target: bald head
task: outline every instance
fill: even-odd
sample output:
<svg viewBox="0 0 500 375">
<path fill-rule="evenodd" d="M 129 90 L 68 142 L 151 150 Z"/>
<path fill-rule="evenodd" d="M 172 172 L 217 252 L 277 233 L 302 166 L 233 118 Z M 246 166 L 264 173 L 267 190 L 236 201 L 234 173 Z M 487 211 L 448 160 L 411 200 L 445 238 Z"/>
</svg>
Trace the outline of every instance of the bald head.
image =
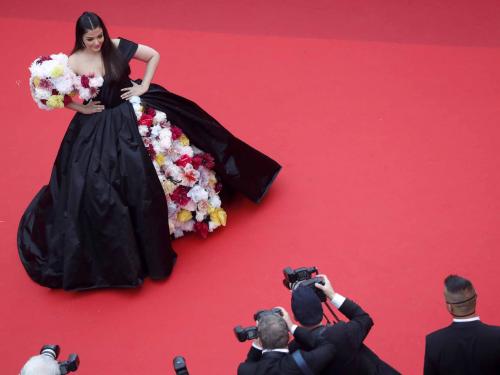
<svg viewBox="0 0 500 375">
<path fill-rule="evenodd" d="M 444 282 L 445 286 L 444 295 L 450 313 L 457 317 L 466 317 L 475 313 L 477 296 L 474 287 L 470 281 L 458 275 L 449 275 Z"/>
</svg>

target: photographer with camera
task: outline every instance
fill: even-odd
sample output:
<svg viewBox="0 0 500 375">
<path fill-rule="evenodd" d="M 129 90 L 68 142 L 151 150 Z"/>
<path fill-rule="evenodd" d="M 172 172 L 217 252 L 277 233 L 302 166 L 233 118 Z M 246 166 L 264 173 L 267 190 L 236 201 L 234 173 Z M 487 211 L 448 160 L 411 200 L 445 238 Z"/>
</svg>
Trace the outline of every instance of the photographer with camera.
<svg viewBox="0 0 500 375">
<path fill-rule="evenodd" d="M 67 360 L 59 363 L 57 359 L 60 352 L 60 347 L 57 345 L 44 345 L 40 351 L 40 355 L 35 356 L 30 358 L 21 370 L 20 375 L 65 375 L 70 372 L 78 370 L 79 364 L 79 357 L 75 354 L 70 354 Z"/>
<path fill-rule="evenodd" d="M 289 353 L 288 347 L 289 339 L 289 327 L 294 328 L 286 310 L 280 307 L 281 313 L 272 312 L 261 314 L 257 322 L 257 337 L 254 341 L 248 353 L 246 361 L 240 364 L 238 368 L 238 375 L 308 375 L 319 374 L 335 356 L 335 347 L 331 344 L 325 341 L 321 343 L 314 349 L 308 352 L 300 350 L 296 351 L 293 355 Z"/>
<path fill-rule="evenodd" d="M 293 285 L 292 298 L 291 302 L 293 314 L 302 327 L 297 328 L 295 332 L 295 339 L 289 346 L 291 353 L 298 349 L 305 350 L 310 350 L 320 345 L 325 341 L 334 344 L 337 351 L 335 359 L 321 374 L 400 374 L 397 371 L 383 361 L 363 343 L 373 324 L 371 317 L 356 303 L 335 292 L 329 280 L 326 275 L 316 275 L 320 282 L 311 283 L 307 281 L 299 282 Z M 340 321 L 332 325 L 322 325 L 323 316 L 322 299 L 326 304 L 326 298 L 344 315 L 348 318 L 348 322 Z"/>
</svg>

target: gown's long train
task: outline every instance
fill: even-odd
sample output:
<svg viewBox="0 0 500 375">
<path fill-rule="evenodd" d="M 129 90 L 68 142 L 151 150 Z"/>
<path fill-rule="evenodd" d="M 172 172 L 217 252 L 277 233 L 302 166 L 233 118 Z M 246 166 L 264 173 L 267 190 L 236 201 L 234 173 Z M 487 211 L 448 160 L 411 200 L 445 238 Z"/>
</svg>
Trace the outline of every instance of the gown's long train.
<svg viewBox="0 0 500 375">
<path fill-rule="evenodd" d="M 141 285 L 145 276 L 160 280 L 170 274 L 177 257 L 171 246 L 168 221 L 168 209 L 164 191 L 138 130 L 136 116 L 132 105 L 119 97 L 123 88 L 131 85 L 127 74 L 118 82 L 109 82 L 106 78 L 97 98 L 105 105 L 106 110 L 92 115 L 76 114 L 72 120 L 61 144 L 48 185 L 43 187 L 28 206 L 20 222 L 18 233 L 18 247 L 21 260 L 31 278 L 43 286 L 76 290 L 111 287 L 133 287 Z M 276 162 L 235 137 L 195 103 L 172 93 L 152 83 L 150 89 L 140 98 L 148 105 L 167 114 L 168 119 L 182 130 L 195 146 L 214 157 L 216 174 L 224 186 L 243 194 L 254 202 L 260 202 L 281 168 Z M 125 59 L 130 62 L 138 45 L 122 38 L 118 47 Z"/>
</svg>

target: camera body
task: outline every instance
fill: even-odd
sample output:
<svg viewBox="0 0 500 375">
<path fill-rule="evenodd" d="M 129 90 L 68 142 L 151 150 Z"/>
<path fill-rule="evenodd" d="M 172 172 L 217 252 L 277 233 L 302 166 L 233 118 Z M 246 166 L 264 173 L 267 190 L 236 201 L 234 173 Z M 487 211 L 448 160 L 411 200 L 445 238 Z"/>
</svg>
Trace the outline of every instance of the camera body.
<svg viewBox="0 0 500 375">
<path fill-rule="evenodd" d="M 67 360 L 62 362 L 58 362 L 61 375 L 64 375 L 70 372 L 74 372 L 78 369 L 80 362 L 78 355 L 73 353 L 69 355 Z M 45 355 L 50 357 L 57 361 L 58 357 L 60 353 L 60 349 L 59 345 L 48 344 L 43 346 L 40 351 L 40 355 Z"/>
<path fill-rule="evenodd" d="M 249 340 L 253 340 L 258 338 L 258 334 L 256 326 L 243 327 L 239 325 L 238 325 L 233 330 L 239 342 L 244 342 Z"/>
<path fill-rule="evenodd" d="M 294 288 L 301 287 L 306 287 L 310 288 L 314 291 L 321 301 L 321 302 L 325 302 L 327 301 L 327 297 L 323 291 L 315 286 L 316 282 L 318 284 L 325 285 L 325 282 L 323 278 L 319 277 L 315 277 L 298 283 L 294 286 Z"/>
<path fill-rule="evenodd" d="M 255 321 L 261 320 L 260 319 L 261 317 L 265 315 L 274 314 L 281 316 L 283 316 L 281 309 L 277 308 L 271 308 L 273 309 L 265 310 L 260 310 L 255 313 L 253 317 Z"/>
<path fill-rule="evenodd" d="M 294 269 L 290 267 L 285 267 L 283 271 L 284 278 L 283 283 L 285 287 L 291 290 L 293 289 L 295 284 L 299 282 L 307 280 L 312 278 L 312 276 L 318 274 L 318 271 L 316 267 L 302 267 Z"/>
</svg>

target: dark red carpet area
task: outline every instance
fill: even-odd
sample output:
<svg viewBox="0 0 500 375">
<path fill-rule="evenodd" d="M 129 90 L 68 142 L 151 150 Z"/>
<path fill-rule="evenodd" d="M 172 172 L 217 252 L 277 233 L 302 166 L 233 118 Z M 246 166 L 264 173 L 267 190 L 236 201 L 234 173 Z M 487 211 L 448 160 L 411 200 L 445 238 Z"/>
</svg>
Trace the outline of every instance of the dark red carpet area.
<svg viewBox="0 0 500 375">
<path fill-rule="evenodd" d="M 335 290 L 357 301 L 376 321 L 367 342 L 379 355 L 406 375 L 422 373 L 425 334 L 450 323 L 442 299 L 442 279 L 451 272 L 469 277 L 476 285 L 481 320 L 500 325 L 498 290 L 500 202 L 500 28 L 500 4 L 495 1 L 315 1 L 133 1 L 72 3 L 57 0 L 47 4 L 31 1 L 12 4 L 0 14 L 3 133 L 1 141 L 0 238 L 0 330 L 1 374 L 17 374 L 23 363 L 45 343 L 60 343 L 63 357 L 74 351 L 81 356 L 80 374 L 172 374 L 171 358 L 183 353 L 192 374 L 234 374 L 250 345 L 237 342 L 231 330 L 236 324 L 251 325 L 254 311 L 278 305 L 290 308 L 290 294 L 281 284 L 283 266 L 315 266 L 330 276 Z M 226 205 L 229 225 L 203 241 L 194 235 L 174 242 L 179 258 L 173 275 L 165 282 L 147 282 L 139 290 L 110 290 L 76 293 L 47 290 L 30 281 L 17 256 L 16 233 L 19 218 L 33 196 L 49 179 L 51 167 L 72 113 L 67 110 L 45 112 L 38 109 L 28 94 L 29 65 L 38 55 L 70 51 L 74 42 L 74 22 L 84 9 L 100 13 L 113 37 L 121 36 L 156 48 L 162 56 L 154 81 L 200 104 L 232 132 L 280 162 L 284 168 L 264 201 L 258 206 L 240 197 Z M 144 66 L 134 63 L 132 77 L 141 77 Z"/>
</svg>

